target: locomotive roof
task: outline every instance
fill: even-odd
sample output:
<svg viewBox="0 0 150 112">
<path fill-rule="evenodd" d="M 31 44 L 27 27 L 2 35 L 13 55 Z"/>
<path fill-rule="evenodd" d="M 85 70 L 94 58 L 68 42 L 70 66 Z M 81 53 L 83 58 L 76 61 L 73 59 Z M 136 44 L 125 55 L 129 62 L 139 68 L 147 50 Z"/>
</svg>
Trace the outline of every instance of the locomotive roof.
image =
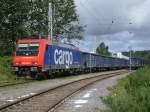
<svg viewBox="0 0 150 112">
<path fill-rule="evenodd" d="M 46 39 L 20 39 L 22 40 L 17 40 L 17 43 L 29 43 L 40 42 L 44 42 L 50 45 L 55 45 L 66 48 L 78 50 L 80 49 L 72 44 L 68 43 L 65 44 L 56 42 Z"/>
<path fill-rule="evenodd" d="M 53 42 L 51 40 L 45 39 L 20 39 L 22 40 L 17 40 L 18 43 L 25 43 L 29 42 L 30 43 L 35 42 L 39 42 L 43 41 L 48 42 Z"/>
</svg>

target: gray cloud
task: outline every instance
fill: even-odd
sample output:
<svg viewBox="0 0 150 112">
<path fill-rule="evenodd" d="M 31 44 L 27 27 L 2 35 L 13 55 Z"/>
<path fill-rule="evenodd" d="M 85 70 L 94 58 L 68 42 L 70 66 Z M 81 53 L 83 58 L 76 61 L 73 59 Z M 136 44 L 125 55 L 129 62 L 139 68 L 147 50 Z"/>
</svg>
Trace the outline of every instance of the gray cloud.
<svg viewBox="0 0 150 112">
<path fill-rule="evenodd" d="M 148 0 L 96 0 L 75 0 L 77 8 L 77 9 L 80 19 L 81 24 L 87 25 L 86 31 L 85 34 L 85 48 L 89 50 L 89 51 L 95 48 L 99 43 L 103 41 L 107 44 L 109 45 L 111 51 L 116 51 L 114 52 L 128 50 L 129 45 L 130 47 L 131 45 L 134 50 L 144 50 L 150 49 L 150 43 L 149 45 L 150 39 L 150 9 L 150 1 Z M 83 44 L 82 47 L 84 47 Z"/>
</svg>

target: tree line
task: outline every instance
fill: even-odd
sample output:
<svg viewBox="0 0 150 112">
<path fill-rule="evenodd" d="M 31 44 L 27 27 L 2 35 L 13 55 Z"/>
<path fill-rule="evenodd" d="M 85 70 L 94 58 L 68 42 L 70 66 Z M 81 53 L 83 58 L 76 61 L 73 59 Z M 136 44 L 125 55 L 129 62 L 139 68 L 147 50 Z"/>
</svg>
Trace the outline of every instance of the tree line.
<svg viewBox="0 0 150 112">
<path fill-rule="evenodd" d="M 146 59 L 150 59 L 150 50 L 138 51 L 133 51 L 132 49 L 131 54 L 132 57 L 137 57 Z M 124 55 L 129 56 L 130 56 L 130 52 L 123 52 Z"/>
<path fill-rule="evenodd" d="M 96 51 L 97 54 L 107 56 L 111 56 L 111 52 L 109 51 L 109 47 L 103 42 L 101 42 L 97 48 Z M 132 49 L 131 54 L 132 57 L 141 58 L 145 59 L 150 60 L 150 50 L 138 51 L 133 51 Z M 123 55 L 130 57 L 130 52 L 122 52 Z"/>
</svg>

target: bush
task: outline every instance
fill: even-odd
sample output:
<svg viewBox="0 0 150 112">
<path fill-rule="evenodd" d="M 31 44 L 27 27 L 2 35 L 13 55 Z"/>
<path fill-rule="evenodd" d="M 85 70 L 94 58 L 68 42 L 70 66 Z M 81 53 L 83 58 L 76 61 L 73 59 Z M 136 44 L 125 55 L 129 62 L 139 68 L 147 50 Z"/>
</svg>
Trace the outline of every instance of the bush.
<svg viewBox="0 0 150 112">
<path fill-rule="evenodd" d="M 104 100 L 108 105 L 110 108 L 110 110 L 108 111 L 115 112 L 150 112 L 150 77 L 150 67 L 144 67 L 146 68 L 142 68 L 134 73 L 133 73 L 129 76 L 126 78 L 119 81 L 118 85 L 113 88 L 111 94 Z"/>
<path fill-rule="evenodd" d="M 9 80 L 13 79 L 14 77 L 11 70 L 12 64 L 12 57 L 0 57 L 0 81 Z"/>
</svg>

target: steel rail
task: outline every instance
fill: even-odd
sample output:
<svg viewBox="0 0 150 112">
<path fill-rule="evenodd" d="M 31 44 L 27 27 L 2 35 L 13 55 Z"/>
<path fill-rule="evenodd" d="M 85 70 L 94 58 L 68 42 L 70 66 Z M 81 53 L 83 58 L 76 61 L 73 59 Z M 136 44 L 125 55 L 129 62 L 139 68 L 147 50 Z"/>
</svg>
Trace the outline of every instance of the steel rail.
<svg viewBox="0 0 150 112">
<path fill-rule="evenodd" d="M 19 85 L 24 84 L 35 82 L 36 81 L 24 81 L 22 82 L 10 83 L 6 83 L 0 84 L 0 88 L 2 88 L 6 87 Z"/>
<path fill-rule="evenodd" d="M 27 111 L 38 112 L 48 111 L 54 108 L 59 104 L 65 99 L 83 88 L 98 81 L 100 81 L 114 76 L 119 75 L 126 73 L 128 72 L 126 71 L 123 71 L 119 72 L 111 73 L 101 74 L 103 75 L 94 76 L 78 80 L 67 83 L 53 88 L 47 89 L 33 95 L 23 98 L 20 99 L 16 101 L 6 104 L 2 106 L 0 106 L 0 111 L 7 112 L 14 110 L 16 112 L 20 109 L 27 109 Z M 47 96 L 53 96 L 53 97 L 49 97 Z M 53 98 L 54 97 L 57 99 L 53 99 Z M 26 110 L 22 110 L 20 111 L 24 111 Z M 48 103 L 52 102 L 51 103 L 51 104 Z M 54 95 L 57 94 L 56 96 Z M 50 101 L 51 100 L 53 101 Z M 39 108 L 40 107 L 42 108 Z M 38 109 L 40 110 L 37 110 Z"/>
</svg>

